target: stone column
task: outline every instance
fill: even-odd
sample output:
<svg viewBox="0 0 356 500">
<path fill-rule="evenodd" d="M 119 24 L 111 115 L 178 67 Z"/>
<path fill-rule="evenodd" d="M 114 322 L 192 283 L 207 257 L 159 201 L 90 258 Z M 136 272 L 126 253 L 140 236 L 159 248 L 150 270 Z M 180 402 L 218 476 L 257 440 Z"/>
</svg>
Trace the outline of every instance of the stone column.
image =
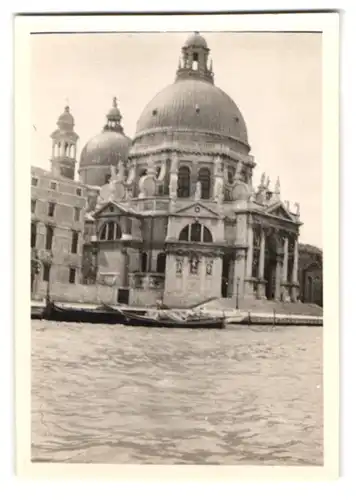
<svg viewBox="0 0 356 500">
<path fill-rule="evenodd" d="M 279 301 L 281 298 L 281 287 L 282 269 L 283 255 L 279 254 L 277 254 L 276 261 L 275 283 L 275 300 Z"/>
<path fill-rule="evenodd" d="M 285 236 L 284 241 L 283 260 L 282 281 L 282 300 L 285 302 L 289 300 L 289 292 L 287 283 L 288 279 L 288 238 L 286 237 Z"/>
<path fill-rule="evenodd" d="M 259 279 L 257 294 L 258 292 L 258 298 L 265 298 L 266 296 L 266 284 L 264 278 L 265 256 L 265 232 L 263 228 L 261 228 L 260 248 L 259 255 L 258 281 Z"/>
<path fill-rule="evenodd" d="M 253 246 L 254 240 L 254 232 L 253 225 L 250 223 L 247 230 L 247 246 L 248 246 L 247 250 L 246 267 L 245 290 L 245 294 L 250 296 L 254 295 L 252 279 L 253 252 L 254 250 Z"/>
<path fill-rule="evenodd" d="M 246 257 L 246 248 L 241 248 L 236 251 L 234 266 L 233 289 L 233 296 L 236 300 L 236 307 L 239 308 L 239 302 L 240 298 L 243 298 L 244 294 L 244 281 L 245 277 Z"/>
<path fill-rule="evenodd" d="M 298 291 L 299 287 L 298 278 L 298 270 L 299 254 L 298 241 L 296 237 L 294 245 L 293 264 L 292 277 L 291 298 L 293 302 L 296 302 L 297 300 Z"/>
</svg>

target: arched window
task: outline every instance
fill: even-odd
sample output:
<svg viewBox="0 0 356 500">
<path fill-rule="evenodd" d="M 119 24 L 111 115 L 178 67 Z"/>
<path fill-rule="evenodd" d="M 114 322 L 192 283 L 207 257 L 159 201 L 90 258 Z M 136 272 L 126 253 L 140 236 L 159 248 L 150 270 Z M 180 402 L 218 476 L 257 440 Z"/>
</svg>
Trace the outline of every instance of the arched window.
<svg viewBox="0 0 356 500">
<path fill-rule="evenodd" d="M 188 224 L 187 227 L 186 225 L 182 231 L 181 231 L 179 236 L 179 240 L 184 241 L 188 241 L 189 239 L 189 233 L 190 227 Z"/>
<path fill-rule="evenodd" d="M 64 155 L 67 156 L 68 154 L 68 150 L 69 146 L 68 143 L 65 143 L 64 148 Z"/>
<path fill-rule="evenodd" d="M 179 238 L 180 241 L 184 241 L 201 242 L 209 243 L 213 242 L 212 234 L 208 228 L 204 226 L 197 222 L 186 226 L 185 226 L 180 233 Z"/>
<path fill-rule="evenodd" d="M 148 257 L 146 252 L 143 252 L 141 255 L 141 272 L 146 272 L 147 270 L 147 265 Z"/>
<path fill-rule="evenodd" d="M 121 230 L 120 226 L 116 223 L 112 221 L 105 223 L 101 230 L 100 231 L 99 236 L 99 240 L 104 241 L 110 241 L 117 240 L 121 238 Z"/>
<path fill-rule="evenodd" d="M 204 167 L 199 170 L 198 177 L 198 181 L 200 181 L 201 185 L 201 198 L 204 199 L 208 199 L 210 198 L 211 186 L 211 174 L 209 169 Z"/>
<path fill-rule="evenodd" d="M 157 268 L 157 273 L 165 273 L 166 265 L 166 255 L 163 253 L 159 253 L 157 257 L 157 263 L 156 270 Z"/>
<path fill-rule="evenodd" d="M 179 168 L 178 175 L 178 183 L 177 196 L 180 198 L 188 198 L 190 195 L 190 171 L 188 167 L 184 166 Z"/>
<path fill-rule="evenodd" d="M 227 172 L 227 180 L 229 185 L 233 184 L 235 175 L 235 168 L 233 166 L 229 166 Z"/>
<path fill-rule="evenodd" d="M 190 241 L 196 242 L 200 242 L 202 239 L 202 234 L 201 236 L 202 230 L 202 225 L 197 222 L 196 222 L 191 225 L 190 237 Z"/>
<path fill-rule="evenodd" d="M 205 226 L 203 226 L 203 242 L 212 242 L 212 235 L 209 229 Z"/>
</svg>

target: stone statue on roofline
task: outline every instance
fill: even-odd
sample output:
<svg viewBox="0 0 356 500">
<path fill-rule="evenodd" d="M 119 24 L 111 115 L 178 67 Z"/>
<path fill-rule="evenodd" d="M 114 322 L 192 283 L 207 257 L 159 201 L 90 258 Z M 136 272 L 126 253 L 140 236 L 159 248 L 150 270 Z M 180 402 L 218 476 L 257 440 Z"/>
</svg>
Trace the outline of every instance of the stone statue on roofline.
<svg viewBox="0 0 356 500">
<path fill-rule="evenodd" d="M 265 187 L 266 191 L 269 191 L 270 187 L 270 179 L 268 175 L 267 177 Z"/>
<path fill-rule="evenodd" d="M 297 217 L 299 218 L 300 214 L 300 205 L 299 203 L 295 203 L 296 212 L 295 212 Z"/>
<path fill-rule="evenodd" d="M 265 186 L 265 180 L 266 176 L 264 171 L 261 176 L 260 183 L 259 189 L 260 188 L 264 188 Z"/>
</svg>

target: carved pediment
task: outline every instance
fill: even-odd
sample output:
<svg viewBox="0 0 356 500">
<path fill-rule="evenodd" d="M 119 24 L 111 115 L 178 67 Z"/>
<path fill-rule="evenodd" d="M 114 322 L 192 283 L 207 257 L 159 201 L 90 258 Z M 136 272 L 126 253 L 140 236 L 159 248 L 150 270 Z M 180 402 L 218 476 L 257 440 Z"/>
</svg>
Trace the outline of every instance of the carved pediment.
<svg viewBox="0 0 356 500">
<path fill-rule="evenodd" d="M 126 208 L 119 204 L 114 202 L 107 202 L 94 212 L 93 217 L 97 219 L 101 218 L 124 215 L 131 213 L 133 212 L 126 209 Z"/>
<path fill-rule="evenodd" d="M 285 219 L 287 219 L 294 222 L 295 220 L 291 213 L 286 208 L 283 203 L 279 202 L 278 203 L 273 205 L 268 208 L 267 207 L 266 213 L 273 216 Z"/>
<path fill-rule="evenodd" d="M 174 214 L 180 216 L 198 218 L 196 217 L 207 218 L 215 218 L 215 219 L 220 217 L 219 213 L 204 204 L 200 202 L 196 202 L 189 205 L 185 207 L 178 209 Z"/>
</svg>

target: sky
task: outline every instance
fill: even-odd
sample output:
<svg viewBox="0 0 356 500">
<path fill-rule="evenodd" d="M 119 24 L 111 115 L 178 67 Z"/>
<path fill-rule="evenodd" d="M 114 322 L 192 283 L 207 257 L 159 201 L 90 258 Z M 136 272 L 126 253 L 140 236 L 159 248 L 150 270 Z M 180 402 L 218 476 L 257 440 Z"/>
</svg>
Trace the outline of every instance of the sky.
<svg viewBox="0 0 356 500">
<path fill-rule="evenodd" d="M 322 247 L 322 48 L 321 35 L 316 33 L 215 33 L 204 33 L 213 61 L 216 85 L 224 90 L 236 103 L 245 118 L 251 150 L 257 164 L 254 171 L 254 183 L 256 187 L 263 172 L 270 177 L 272 188 L 279 175 L 282 200 L 289 200 L 292 208 L 295 202 L 300 204 L 301 222 L 300 241 Z M 79 136 L 77 160 L 86 142 L 101 131 L 106 122 L 106 115 L 116 95 L 123 118 L 122 122 L 126 136 L 134 137 L 137 122 L 145 106 L 160 90 L 174 81 L 182 46 L 189 33 L 158 33 L 104 34 L 57 34 L 31 35 L 31 116 L 32 122 L 31 165 L 49 169 L 51 150 L 50 134 L 55 130 L 58 117 L 68 103 L 75 120 L 75 129 Z"/>
</svg>

